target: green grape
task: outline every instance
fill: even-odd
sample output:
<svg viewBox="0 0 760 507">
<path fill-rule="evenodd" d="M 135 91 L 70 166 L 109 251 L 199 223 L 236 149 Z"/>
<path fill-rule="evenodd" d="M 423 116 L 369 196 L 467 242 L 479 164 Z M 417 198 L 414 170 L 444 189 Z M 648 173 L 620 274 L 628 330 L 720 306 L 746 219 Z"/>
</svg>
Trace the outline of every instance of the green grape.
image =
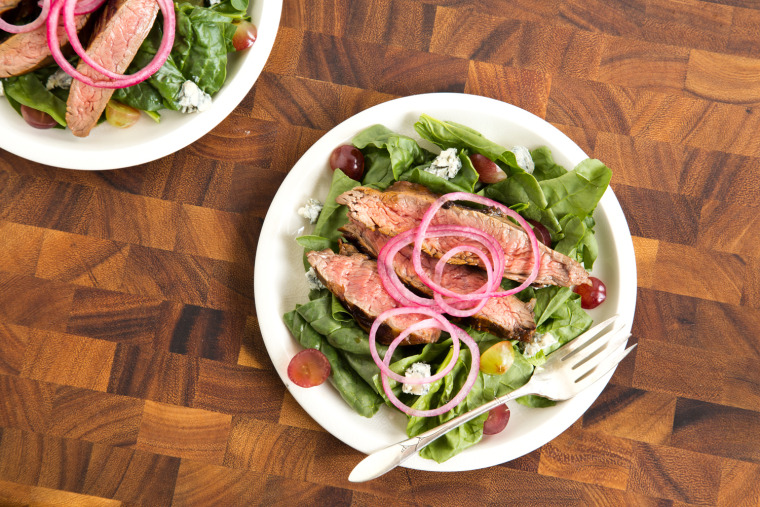
<svg viewBox="0 0 760 507">
<path fill-rule="evenodd" d="M 499 375 L 503 374 L 510 368 L 514 361 L 514 352 L 512 344 L 508 341 L 502 341 L 495 344 L 482 353 L 480 361 L 480 371 L 492 375 Z"/>
</svg>

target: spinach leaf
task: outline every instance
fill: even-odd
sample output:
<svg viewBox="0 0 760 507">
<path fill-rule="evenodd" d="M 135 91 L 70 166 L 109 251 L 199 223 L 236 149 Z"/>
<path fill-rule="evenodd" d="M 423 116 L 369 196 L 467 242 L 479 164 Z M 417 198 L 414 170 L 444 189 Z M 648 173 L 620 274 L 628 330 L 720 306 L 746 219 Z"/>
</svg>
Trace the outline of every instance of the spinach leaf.
<svg viewBox="0 0 760 507">
<path fill-rule="evenodd" d="M 514 155 L 504 147 L 487 139 L 477 131 L 469 127 L 453 122 L 438 120 L 422 113 L 419 120 L 414 124 L 414 128 L 420 136 L 445 150 L 452 147 L 458 150 L 466 149 L 472 152 L 481 154 L 494 161 L 500 160 L 511 167 L 517 167 Z"/>
<path fill-rule="evenodd" d="M 561 166 L 555 163 L 551 151 L 548 147 L 543 146 L 531 151 L 531 157 L 534 162 L 535 168 L 532 175 L 539 181 L 556 178 L 565 174 L 567 170 Z"/>
<path fill-rule="evenodd" d="M 371 186 L 380 190 L 384 190 L 395 181 L 390 155 L 388 151 L 384 149 L 379 149 L 371 146 L 364 149 L 364 156 L 365 170 L 362 185 L 367 186 Z"/>
<path fill-rule="evenodd" d="M 232 38 L 236 29 L 229 17 L 209 9 L 194 6 L 185 3 L 179 5 L 176 10 L 177 20 L 175 42 L 172 51 L 173 60 L 179 70 L 186 79 L 194 82 L 205 92 L 212 95 L 220 89 L 226 78 L 227 53 L 233 51 Z"/>
<path fill-rule="evenodd" d="M 559 233 L 561 229 L 560 225 L 552 209 L 547 209 L 548 203 L 539 182 L 531 175 L 523 171 L 515 171 L 511 176 L 500 182 L 487 186 L 484 191 L 485 196 L 509 206 L 523 205 L 519 212 L 526 218 L 539 221 L 552 232 Z"/>
<path fill-rule="evenodd" d="M 393 178 L 397 181 L 401 174 L 413 167 L 433 158 L 432 154 L 420 147 L 414 139 L 394 132 L 382 125 L 375 125 L 358 133 L 352 140 L 352 144 L 360 150 L 373 146 L 378 149 L 386 150 L 389 154 Z M 383 176 L 383 182 L 388 180 L 387 174 Z"/>
<path fill-rule="evenodd" d="M 577 217 L 573 215 L 567 215 L 561 221 L 561 226 L 564 236 L 554 247 L 555 250 L 583 263 L 587 270 L 592 268 L 598 254 L 598 245 L 593 230 L 593 225 L 589 227 L 586 220 L 581 220 Z"/>
<path fill-rule="evenodd" d="M 573 171 L 569 171 L 563 175 L 552 179 L 541 181 L 539 184 L 545 196 L 549 207 L 560 220 L 566 215 L 571 214 L 581 219 L 591 215 L 608 186 L 611 179 L 611 170 L 598 160 L 594 159 L 586 159 L 577 165 Z"/>
<path fill-rule="evenodd" d="M 337 251 L 338 245 L 338 240 L 342 235 L 337 229 L 348 222 L 345 206 L 340 205 L 335 202 L 336 198 L 343 193 L 361 184 L 347 176 L 339 169 L 334 171 L 331 186 L 327 196 L 322 210 L 317 221 L 313 235 L 328 239 L 334 251 Z"/>
<path fill-rule="evenodd" d="M 518 398 L 517 397 L 515 401 L 525 406 L 533 408 L 544 408 L 554 406 L 557 402 L 541 396 L 535 395 L 527 395 Z"/>
<path fill-rule="evenodd" d="M 452 178 L 448 180 L 444 178 L 437 176 L 425 170 L 431 164 L 415 167 L 410 171 L 401 175 L 401 179 L 421 184 L 427 187 L 432 191 L 439 194 L 443 194 L 451 192 L 462 192 L 473 193 L 475 185 L 478 180 L 478 174 L 467 155 L 465 150 L 461 150 L 458 156 L 462 164 L 460 171 Z"/>
<path fill-rule="evenodd" d="M 337 349 L 330 345 L 325 338 L 312 328 L 309 324 L 298 312 L 298 308 L 284 315 L 283 319 L 292 334 L 303 347 L 317 349 L 324 353 L 330 363 L 331 369 L 329 380 L 338 391 L 343 399 L 358 413 L 365 417 L 372 417 L 379 409 L 383 402 L 381 397 L 374 390 L 347 362 Z"/>
<path fill-rule="evenodd" d="M 296 238 L 296 242 L 304 248 L 305 252 L 314 251 L 314 250 L 319 251 L 324 250 L 328 248 L 332 248 L 332 242 L 327 238 L 315 235 L 305 235 Z"/>
<path fill-rule="evenodd" d="M 36 72 L 32 72 L 20 76 L 10 77 L 3 80 L 4 91 L 8 98 L 21 105 L 42 111 L 50 115 L 60 126 L 65 127 L 66 123 L 65 117 L 66 113 L 66 102 L 46 88 L 45 83 L 47 79 Z"/>
</svg>

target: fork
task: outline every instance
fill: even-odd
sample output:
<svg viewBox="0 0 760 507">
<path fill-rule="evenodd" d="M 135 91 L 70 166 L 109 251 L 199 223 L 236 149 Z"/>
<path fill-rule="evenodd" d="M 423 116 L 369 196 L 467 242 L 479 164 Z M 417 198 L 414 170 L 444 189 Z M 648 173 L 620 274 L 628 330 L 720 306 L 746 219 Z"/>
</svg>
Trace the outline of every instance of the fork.
<svg viewBox="0 0 760 507">
<path fill-rule="evenodd" d="M 352 482 L 364 482 L 380 476 L 394 468 L 441 436 L 455 428 L 500 405 L 519 397 L 531 394 L 539 395 L 556 401 L 567 400 L 578 394 L 611 371 L 635 348 L 636 344 L 624 349 L 622 348 L 631 334 L 624 330 L 625 322 L 620 322 L 619 316 L 615 315 L 592 328 L 551 354 L 543 365 L 536 368 L 529 382 L 512 392 L 486 403 L 479 407 L 452 419 L 437 427 L 402 442 L 394 444 L 370 454 L 355 467 L 347 479 Z"/>
</svg>

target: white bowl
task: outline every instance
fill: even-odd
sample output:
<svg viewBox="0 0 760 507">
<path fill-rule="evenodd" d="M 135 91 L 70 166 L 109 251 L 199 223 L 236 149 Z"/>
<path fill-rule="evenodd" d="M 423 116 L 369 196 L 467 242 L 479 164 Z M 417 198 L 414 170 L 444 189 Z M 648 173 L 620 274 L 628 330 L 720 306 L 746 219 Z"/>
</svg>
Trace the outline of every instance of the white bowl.
<svg viewBox="0 0 760 507">
<path fill-rule="evenodd" d="M 522 145 L 534 148 L 543 145 L 550 147 L 557 163 L 570 170 L 587 156 L 574 142 L 550 124 L 528 112 L 500 101 L 473 95 L 443 93 L 412 96 L 383 103 L 355 115 L 334 128 L 313 145 L 291 170 L 278 191 L 267 214 L 259 239 L 255 263 L 254 286 L 256 310 L 265 345 L 279 375 L 295 399 L 316 422 L 342 441 L 360 451 L 368 453 L 405 439 L 406 418 L 401 412 L 384 407 L 371 419 L 364 418 L 353 411 L 329 383 L 308 390 L 291 384 L 286 371 L 289 361 L 301 348 L 283 323 L 282 316 L 297 304 L 308 301 L 302 261 L 303 250 L 295 242 L 295 237 L 310 232 L 303 219 L 296 211 L 310 196 L 324 200 L 331 180 L 327 157 L 336 146 L 350 142 L 353 135 L 373 124 L 380 123 L 395 131 L 419 139 L 412 126 L 423 112 L 438 119 L 455 121 L 478 130 L 488 138 L 504 146 Z M 482 468 L 509 461 L 537 449 L 560 434 L 582 415 L 596 399 L 611 377 L 612 372 L 576 397 L 549 408 L 529 408 L 510 402 L 511 417 L 507 428 L 501 434 L 484 437 L 482 441 L 441 464 L 415 456 L 404 463 L 405 467 L 435 471 L 458 471 Z M 612 190 L 608 188 L 594 214 L 600 254 L 592 272 L 607 285 L 607 300 L 590 314 L 597 323 L 617 313 L 621 315 L 630 331 L 633 320 L 637 289 L 634 251 L 628 225 Z"/>
<path fill-rule="evenodd" d="M 232 112 L 250 90 L 260 74 L 272 49 L 278 29 L 282 8 L 282 0 L 250 0 L 250 13 L 257 30 L 257 39 L 250 49 L 230 55 L 228 66 L 228 77 L 222 89 L 214 96 L 212 107 L 202 113 L 184 114 L 168 110 L 161 111 L 162 119 L 158 125 L 144 114 L 137 124 L 127 129 L 118 129 L 104 122 L 92 130 L 87 138 L 77 138 L 68 130 L 55 129 L 41 130 L 30 127 L 10 105 L 4 97 L 0 99 L 0 148 L 27 159 L 47 165 L 70 169 L 99 170 L 123 168 L 153 161 L 182 149 L 210 131 Z"/>
</svg>

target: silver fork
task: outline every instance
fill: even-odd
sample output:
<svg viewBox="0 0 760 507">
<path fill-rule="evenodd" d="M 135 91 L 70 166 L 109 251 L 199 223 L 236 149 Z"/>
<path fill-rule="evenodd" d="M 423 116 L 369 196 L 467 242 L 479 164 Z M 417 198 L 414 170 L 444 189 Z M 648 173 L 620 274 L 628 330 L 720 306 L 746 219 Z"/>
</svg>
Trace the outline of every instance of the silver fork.
<svg viewBox="0 0 760 507">
<path fill-rule="evenodd" d="M 592 328 L 551 354 L 543 365 L 536 368 L 529 382 L 508 394 L 493 400 L 479 407 L 452 419 L 441 425 L 419 435 L 377 451 L 369 455 L 356 466 L 348 477 L 350 482 L 364 482 L 380 476 L 394 468 L 444 434 L 489 410 L 521 396 L 535 394 L 557 401 L 570 399 L 610 372 L 635 348 L 635 344 L 623 350 L 623 346 L 631 335 L 624 330 L 625 322 L 619 322 L 619 316 L 615 315 Z"/>
</svg>

